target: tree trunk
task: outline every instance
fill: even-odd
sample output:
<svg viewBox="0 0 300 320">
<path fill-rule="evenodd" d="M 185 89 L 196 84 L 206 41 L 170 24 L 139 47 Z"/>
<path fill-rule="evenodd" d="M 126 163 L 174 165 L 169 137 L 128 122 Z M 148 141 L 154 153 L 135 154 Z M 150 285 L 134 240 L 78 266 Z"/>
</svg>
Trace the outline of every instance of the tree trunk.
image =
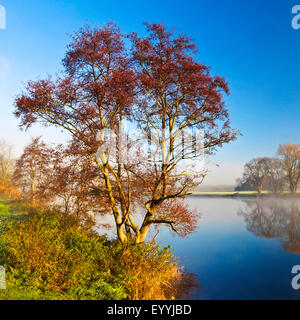
<svg viewBox="0 0 300 320">
<path fill-rule="evenodd" d="M 117 233 L 119 241 L 123 244 L 127 243 L 127 239 L 128 240 L 123 228 L 123 225 L 120 223 L 116 223 L 117 227 Z"/>
<path fill-rule="evenodd" d="M 138 235 L 136 236 L 135 241 L 136 244 L 140 244 L 144 242 L 145 242 L 146 237 L 150 226 L 150 224 L 146 225 L 142 226 L 142 227 Z"/>
<path fill-rule="evenodd" d="M 263 187 L 262 183 L 261 185 L 258 186 L 257 191 L 259 196 L 261 196 Z"/>
<path fill-rule="evenodd" d="M 96 160 L 96 162 L 98 166 L 102 172 L 105 182 L 107 191 L 109 196 L 113 215 L 114 217 L 117 230 L 117 234 L 119 241 L 123 244 L 127 243 L 128 238 L 124 230 L 123 225 L 124 225 L 119 211 L 117 207 L 116 201 L 114 196 L 112 187 L 107 166 L 108 161 L 104 150 L 102 150 L 101 155 L 100 153 L 102 164 L 101 166 Z M 101 135 L 101 141 L 104 141 L 104 132 L 102 132 Z"/>
<path fill-rule="evenodd" d="M 296 193 L 296 189 L 298 189 L 292 184 L 291 183 L 290 188 L 291 193 Z"/>
<path fill-rule="evenodd" d="M 146 237 L 150 227 L 151 223 L 150 221 L 153 215 L 148 211 L 145 217 L 142 225 L 135 239 L 136 244 L 139 244 L 145 242 Z"/>
<path fill-rule="evenodd" d="M 33 179 L 31 182 L 31 201 L 32 205 L 35 205 L 36 200 L 35 197 L 35 182 Z"/>
</svg>

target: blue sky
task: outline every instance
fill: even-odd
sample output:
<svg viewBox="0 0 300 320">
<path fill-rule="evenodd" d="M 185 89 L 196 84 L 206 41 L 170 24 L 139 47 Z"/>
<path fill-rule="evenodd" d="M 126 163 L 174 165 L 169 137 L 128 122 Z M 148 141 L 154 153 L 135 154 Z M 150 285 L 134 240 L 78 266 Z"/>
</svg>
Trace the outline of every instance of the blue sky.
<svg viewBox="0 0 300 320">
<path fill-rule="evenodd" d="M 46 1 L 28 0 L 16 0 L 12 1 L 0 0 L 0 5 L 5 6 L 7 13 L 7 29 L 0 32 L 0 139 L 5 139 L 16 145 L 16 150 L 20 150 L 31 136 L 44 134 L 45 140 L 63 142 L 66 136 L 56 129 L 35 128 L 28 133 L 19 132 L 18 123 L 12 115 L 13 97 L 21 91 L 23 82 L 55 73 L 61 69 L 61 63 L 70 35 L 86 23 L 99 23 L 114 20 L 125 32 L 136 31 L 142 33 L 144 30 L 142 22 L 162 22 L 194 38 L 199 50 L 198 57 L 200 61 L 212 67 L 212 72 L 225 76 L 229 83 L 231 94 L 226 100 L 233 126 L 241 131 L 243 135 L 237 141 L 226 146 L 212 158 L 212 171 L 208 178 L 208 184 L 234 182 L 241 170 L 242 164 L 256 156 L 275 156 L 279 144 L 291 142 L 300 142 L 299 122 L 300 118 L 300 31 L 291 28 L 292 7 L 300 2 L 284 0 L 209 0 L 191 0 L 139 1 L 135 0 L 119 1 L 114 0 L 108 1 L 50 0 Z M 214 163 L 220 164 L 220 168 L 215 167 Z"/>
</svg>

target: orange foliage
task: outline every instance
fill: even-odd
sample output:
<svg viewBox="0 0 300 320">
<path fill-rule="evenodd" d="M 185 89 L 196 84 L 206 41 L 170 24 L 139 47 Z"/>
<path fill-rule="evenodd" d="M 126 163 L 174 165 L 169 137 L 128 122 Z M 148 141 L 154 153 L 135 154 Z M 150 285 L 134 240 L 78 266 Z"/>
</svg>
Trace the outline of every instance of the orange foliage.
<svg viewBox="0 0 300 320">
<path fill-rule="evenodd" d="M 18 189 L 11 185 L 10 186 L 6 185 L 0 184 L 0 196 L 2 196 L 9 199 L 21 199 L 21 195 Z"/>
</svg>

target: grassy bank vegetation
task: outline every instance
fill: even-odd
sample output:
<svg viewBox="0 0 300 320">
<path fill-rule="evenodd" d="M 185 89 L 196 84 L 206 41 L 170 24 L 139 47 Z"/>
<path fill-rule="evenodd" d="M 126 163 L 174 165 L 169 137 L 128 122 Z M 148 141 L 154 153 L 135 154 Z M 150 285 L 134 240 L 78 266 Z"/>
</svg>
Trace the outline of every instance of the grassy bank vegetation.
<svg viewBox="0 0 300 320">
<path fill-rule="evenodd" d="M 23 216 L 29 214 L 27 213 L 34 210 L 34 209 L 24 202 L 20 200 L 9 200 L 0 197 L 0 216 L 7 218 L 14 217 L 14 218 Z"/>
<path fill-rule="evenodd" d="M 129 244 L 125 246 L 116 240 L 110 240 L 93 232 L 90 223 L 83 224 L 75 218 L 50 211 L 39 211 L 27 207 L 27 214 L 24 214 L 25 203 L 17 201 L 9 201 L 1 200 L 1 214 L 11 218 L 2 222 L 2 229 L 0 237 L 0 264 L 6 268 L 7 290 L 0 290 L 0 299 L 99 299 L 175 299 L 186 293 L 183 284 L 193 279 L 182 272 L 169 247 L 162 248 L 154 243 L 142 244 L 138 246 Z"/>
</svg>

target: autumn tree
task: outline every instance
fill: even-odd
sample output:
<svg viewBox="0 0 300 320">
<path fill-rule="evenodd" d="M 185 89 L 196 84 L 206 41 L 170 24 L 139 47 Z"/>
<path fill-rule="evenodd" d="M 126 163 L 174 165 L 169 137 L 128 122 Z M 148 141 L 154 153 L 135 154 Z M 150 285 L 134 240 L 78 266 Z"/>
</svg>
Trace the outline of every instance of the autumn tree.
<svg viewBox="0 0 300 320">
<path fill-rule="evenodd" d="M 14 159 L 12 152 L 12 148 L 9 144 L 4 141 L 0 141 L 0 184 L 3 185 L 9 185 L 11 182 L 14 169 L 15 162 Z"/>
<path fill-rule="evenodd" d="M 283 163 L 281 159 L 275 157 L 271 158 L 264 158 L 264 165 L 265 177 L 263 180 L 263 187 L 267 190 L 271 191 L 274 193 L 279 193 L 283 191 L 286 184 L 285 173 L 283 167 Z M 248 174 L 241 179 L 237 179 L 237 183 L 238 185 L 235 190 L 238 191 L 245 191 L 256 190 L 255 183 L 251 182 L 252 178 L 250 177 L 253 176 Z"/>
<path fill-rule="evenodd" d="M 0 141 L 0 192 L 2 196 L 9 198 L 18 198 L 20 195 L 18 191 L 15 186 L 13 178 L 13 174 L 15 166 L 15 161 L 12 149 L 13 149 L 11 145 L 10 145 L 5 141 Z"/>
<path fill-rule="evenodd" d="M 170 32 L 161 24 L 147 25 L 148 37 L 140 38 L 136 33 L 129 36 L 133 47 L 129 50 L 125 45 L 124 37 L 114 24 L 109 23 L 101 28 L 84 28 L 75 34 L 63 61 L 64 71 L 60 77 L 54 80 L 50 78 L 42 80 L 28 82 L 24 93 L 17 97 L 15 114 L 21 121 L 21 126 L 26 129 L 36 122 L 65 129 L 72 137 L 72 148 L 73 152 L 87 158 L 97 166 L 99 178 L 102 179 L 105 193 L 98 190 L 105 203 L 109 203 L 109 211 L 113 214 L 119 240 L 125 244 L 131 237 L 137 243 L 144 242 L 150 225 L 166 224 L 183 235 L 195 228 L 195 216 L 182 200 L 205 177 L 202 169 L 185 170 L 182 160 L 195 154 L 193 144 L 183 150 L 178 142 L 178 138 L 184 130 L 193 129 L 204 130 L 203 145 L 203 152 L 209 153 L 236 138 L 236 133 L 230 127 L 228 114 L 224 102 L 223 95 L 229 93 L 228 85 L 222 77 L 211 75 L 209 68 L 196 60 L 196 47 L 188 37 Z M 119 124 L 123 118 L 128 118 L 132 125 L 141 129 L 156 141 L 155 145 L 158 156 L 145 161 L 145 148 L 134 147 L 130 137 L 125 146 L 131 145 L 129 161 L 125 162 L 118 156 L 112 158 L 106 145 L 106 133 L 113 132 L 121 142 L 113 147 L 120 151 L 123 139 Z M 140 227 L 134 220 L 134 215 L 141 204 L 145 209 L 143 221 Z M 138 143 L 142 143 L 139 136 Z"/>
<path fill-rule="evenodd" d="M 241 182 L 245 182 L 247 181 L 254 187 L 258 194 L 259 195 L 261 195 L 265 182 L 267 181 L 268 175 L 269 165 L 268 167 L 269 162 L 269 158 L 255 158 L 245 164 L 244 169 L 243 178 L 242 176 Z"/>
<path fill-rule="evenodd" d="M 126 210 L 129 200 L 122 197 L 123 204 L 120 209 L 118 198 L 120 194 L 124 195 L 120 189 L 116 189 L 112 180 L 116 180 L 117 185 L 121 186 L 120 179 L 107 160 L 107 154 L 103 152 L 102 157 L 103 161 L 99 161 L 96 157 L 96 151 L 103 141 L 97 136 L 106 129 L 114 129 L 121 114 L 128 114 L 134 98 L 135 76 L 129 62 L 120 30 L 114 24 L 108 24 L 101 28 L 91 29 L 87 27 L 75 34 L 63 61 L 65 71 L 62 77 L 53 81 L 49 79 L 29 82 L 24 95 L 19 96 L 16 102 L 16 116 L 21 118 L 21 125 L 26 128 L 30 127 L 34 122 L 39 121 L 45 124 L 51 124 L 65 129 L 72 136 L 74 144 L 77 148 L 76 152 L 88 158 L 96 164 L 105 183 L 106 195 L 109 199 L 111 211 L 116 223 L 118 237 L 121 242 L 126 242 L 127 237 L 123 228 L 126 221 Z"/>
<path fill-rule="evenodd" d="M 289 184 L 290 191 L 294 194 L 297 190 L 298 184 L 299 184 L 300 174 L 300 144 L 287 144 L 285 145 L 280 145 L 278 153 L 281 158 L 282 158 L 283 164 L 283 168 L 285 172 L 286 178 Z"/>
<path fill-rule="evenodd" d="M 286 183 L 285 178 L 285 174 L 284 169 L 283 162 L 281 159 L 277 158 L 268 158 L 266 159 L 267 179 L 267 184 L 270 189 L 273 193 L 279 193 L 283 191 Z"/>
<path fill-rule="evenodd" d="M 51 163 L 52 149 L 47 146 L 41 139 L 40 136 L 36 138 L 32 139 L 31 143 L 26 146 L 20 158 L 16 162 L 16 168 L 14 174 L 14 179 L 21 190 L 24 198 L 29 201 L 34 205 L 38 205 L 47 202 L 49 199 L 49 194 L 47 191 L 47 180 L 48 176 L 51 171 Z"/>
<path fill-rule="evenodd" d="M 52 207 L 67 215 L 73 215 L 80 219 L 90 219 L 106 212 L 108 205 L 104 203 L 105 197 L 99 197 L 100 192 L 103 192 L 104 187 L 103 180 L 98 178 L 99 176 L 96 165 L 90 161 L 85 157 L 72 153 L 69 146 L 67 148 L 60 145 L 53 149 L 51 168 L 47 178 L 47 187 L 46 192 L 49 193 L 49 198 L 52 197 Z"/>
<path fill-rule="evenodd" d="M 168 31 L 164 25 L 155 23 L 151 24 L 144 23 L 149 34 L 145 37 L 140 37 L 134 33 L 130 35 L 133 44 L 132 53 L 137 75 L 137 83 L 140 93 L 137 106 L 141 112 L 137 112 L 139 125 L 153 136 L 160 156 L 153 160 L 153 165 L 150 170 L 152 176 L 147 192 L 150 196 L 146 197 L 145 202 L 146 214 L 140 230 L 136 230 L 138 241 L 143 241 L 151 224 L 170 224 L 172 228 L 177 224 L 176 213 L 182 210 L 188 211 L 181 216 L 193 216 L 191 211 L 179 207 L 168 215 L 164 215 L 162 208 L 166 206 L 170 207 L 169 202 L 174 202 L 190 193 L 195 187 L 201 183 L 205 175 L 204 168 L 198 163 L 196 167 L 184 160 L 191 160 L 201 156 L 202 152 L 210 153 L 216 148 L 235 139 L 237 133 L 230 128 L 228 113 L 222 96 L 229 93 L 228 85 L 224 78 L 211 75 L 209 68 L 196 60 L 196 46 L 189 38 L 182 34 L 175 36 L 174 31 Z M 204 135 L 197 138 L 201 141 L 199 150 L 195 152 L 196 135 L 191 134 L 193 129 L 198 133 L 203 131 Z M 182 143 L 182 138 L 186 132 L 190 132 L 192 143 Z"/>
</svg>

